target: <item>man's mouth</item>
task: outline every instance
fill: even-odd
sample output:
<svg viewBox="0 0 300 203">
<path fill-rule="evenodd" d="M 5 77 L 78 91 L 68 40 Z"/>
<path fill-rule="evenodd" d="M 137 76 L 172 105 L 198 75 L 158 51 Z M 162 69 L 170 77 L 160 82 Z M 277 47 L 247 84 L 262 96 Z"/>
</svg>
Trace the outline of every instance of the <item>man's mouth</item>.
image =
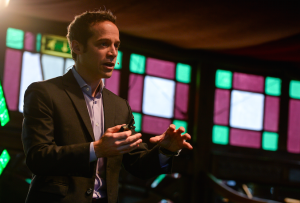
<svg viewBox="0 0 300 203">
<path fill-rule="evenodd" d="M 111 62 L 105 62 L 107 63 L 103 63 L 103 65 L 108 67 L 113 68 L 115 64 Z"/>
</svg>

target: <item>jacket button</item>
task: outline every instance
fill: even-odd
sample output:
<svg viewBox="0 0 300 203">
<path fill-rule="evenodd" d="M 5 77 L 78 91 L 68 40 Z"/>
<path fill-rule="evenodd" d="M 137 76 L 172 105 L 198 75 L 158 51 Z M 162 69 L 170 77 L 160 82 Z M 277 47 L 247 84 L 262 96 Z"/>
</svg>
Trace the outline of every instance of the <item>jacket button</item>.
<svg viewBox="0 0 300 203">
<path fill-rule="evenodd" d="M 89 188 L 86 192 L 87 195 L 89 195 L 93 192 L 92 188 Z"/>
</svg>

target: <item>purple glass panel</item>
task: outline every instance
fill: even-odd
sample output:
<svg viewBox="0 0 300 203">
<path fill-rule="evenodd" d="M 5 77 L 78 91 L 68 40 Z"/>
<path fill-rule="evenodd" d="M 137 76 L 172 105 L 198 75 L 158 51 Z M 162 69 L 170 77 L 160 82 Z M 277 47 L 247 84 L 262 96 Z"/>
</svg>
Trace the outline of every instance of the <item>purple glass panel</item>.
<svg viewBox="0 0 300 203">
<path fill-rule="evenodd" d="M 142 104 L 143 88 L 144 78 L 142 75 L 130 74 L 129 79 L 128 95 L 128 99 L 129 105 L 130 105 L 132 110 L 135 111 L 140 112 L 141 110 Z"/>
<path fill-rule="evenodd" d="M 35 36 L 34 34 L 30 32 L 26 32 L 25 35 L 25 42 L 24 49 L 30 51 L 34 51 L 35 49 Z"/>
<path fill-rule="evenodd" d="M 228 125 L 229 121 L 229 117 L 230 101 L 230 92 L 229 90 L 217 89 L 215 91 L 214 111 L 214 123 L 217 124 L 224 125 Z"/>
<path fill-rule="evenodd" d="M 289 111 L 288 130 L 287 150 L 287 151 L 293 153 L 300 153 L 300 100 L 295 100 L 291 99 L 289 103 Z"/>
<path fill-rule="evenodd" d="M 14 111 L 18 110 L 19 92 L 20 82 L 21 66 L 22 52 L 18 50 L 8 49 L 6 49 L 5 62 L 4 67 L 3 86 L 4 92 L 9 110 Z"/>
<path fill-rule="evenodd" d="M 143 119 L 142 127 L 142 131 L 146 133 L 152 134 L 159 135 L 165 132 L 171 123 L 171 120 L 169 119 L 155 117 L 144 115 L 142 121 Z"/>
<path fill-rule="evenodd" d="M 175 75 L 175 63 L 173 62 L 165 61 L 157 59 L 151 58 L 147 58 L 146 67 L 146 73 L 150 75 L 161 77 L 169 79 L 174 79 Z"/>
<path fill-rule="evenodd" d="M 277 132 L 278 131 L 279 113 L 279 109 L 280 101 L 279 97 L 266 96 L 265 99 L 265 107 L 264 126 L 264 130 L 273 132 Z"/>
<path fill-rule="evenodd" d="M 230 131 L 230 144 L 236 146 L 243 147 L 256 148 L 260 148 L 261 146 L 261 132 L 251 131 L 244 130 L 231 128 Z"/>
<path fill-rule="evenodd" d="M 264 93 L 264 77 L 262 76 L 248 74 L 240 73 L 234 73 L 233 80 L 233 88 L 236 89 L 248 91 Z"/>
<path fill-rule="evenodd" d="M 114 70 L 112 76 L 110 78 L 106 79 L 105 80 L 105 87 L 117 95 L 119 95 L 119 90 L 120 76 L 120 72 L 116 70 Z"/>
<path fill-rule="evenodd" d="M 175 118 L 180 119 L 187 119 L 188 117 L 188 111 L 189 93 L 189 85 L 180 83 L 176 83 L 175 109 Z"/>
</svg>

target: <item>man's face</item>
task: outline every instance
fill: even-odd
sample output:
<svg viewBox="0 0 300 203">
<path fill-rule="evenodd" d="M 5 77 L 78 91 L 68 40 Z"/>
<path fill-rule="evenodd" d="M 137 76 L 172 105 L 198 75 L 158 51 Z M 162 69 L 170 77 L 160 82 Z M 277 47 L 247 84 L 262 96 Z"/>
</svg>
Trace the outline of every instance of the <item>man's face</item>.
<svg viewBox="0 0 300 203">
<path fill-rule="evenodd" d="M 100 22 L 93 25 L 90 28 L 93 34 L 93 36 L 88 39 L 87 44 L 85 51 L 81 55 L 79 63 L 82 65 L 85 70 L 86 74 L 87 74 L 92 78 L 98 79 L 103 78 L 107 78 L 111 77 L 116 61 L 118 52 L 118 48 L 120 44 L 119 35 L 119 31 L 115 24 L 109 21 L 103 21 L 105 22 Z"/>
</svg>

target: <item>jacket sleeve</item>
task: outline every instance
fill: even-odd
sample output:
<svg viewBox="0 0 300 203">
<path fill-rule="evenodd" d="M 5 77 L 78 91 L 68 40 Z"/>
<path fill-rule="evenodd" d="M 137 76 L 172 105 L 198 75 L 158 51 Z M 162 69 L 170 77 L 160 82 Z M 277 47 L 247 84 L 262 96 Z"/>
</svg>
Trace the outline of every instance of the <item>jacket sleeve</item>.
<svg viewBox="0 0 300 203">
<path fill-rule="evenodd" d="M 25 92 L 24 101 L 24 116 L 22 132 L 22 140 L 23 146 L 26 156 L 26 161 L 27 165 L 32 172 L 37 175 L 61 175 L 84 176 L 88 176 L 92 175 L 89 160 L 89 142 L 85 143 L 62 146 L 58 146 L 55 141 L 55 132 L 53 119 L 54 113 L 51 95 L 47 91 L 46 85 L 39 83 L 32 83 Z"/>
</svg>

